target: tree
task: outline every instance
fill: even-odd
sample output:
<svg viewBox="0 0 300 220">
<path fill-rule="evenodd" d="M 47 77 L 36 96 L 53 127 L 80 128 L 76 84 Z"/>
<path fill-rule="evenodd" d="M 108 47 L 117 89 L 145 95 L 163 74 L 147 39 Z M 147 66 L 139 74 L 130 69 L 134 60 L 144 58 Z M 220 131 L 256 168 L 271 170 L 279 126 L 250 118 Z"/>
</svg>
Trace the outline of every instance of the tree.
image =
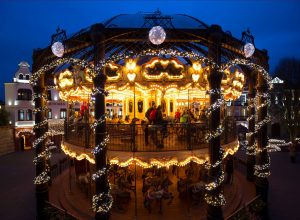
<svg viewBox="0 0 300 220">
<path fill-rule="evenodd" d="M 275 69 L 275 73 L 274 75 L 285 81 L 285 87 L 289 89 L 300 89 L 300 60 L 295 58 L 284 58 L 280 60 L 279 63 Z"/>
<path fill-rule="evenodd" d="M 297 133 L 300 129 L 300 60 L 293 58 L 283 58 L 279 63 L 275 70 L 275 76 L 277 76 L 285 82 L 285 87 L 284 94 L 282 98 L 284 104 L 283 109 L 284 107 L 284 119 L 287 125 L 289 132 L 290 137 L 290 141 L 294 142 L 297 135 Z"/>
<path fill-rule="evenodd" d="M 0 111 L 0 126 L 4 126 L 9 125 L 9 114 L 10 116 L 9 111 L 8 113 L 5 109 L 1 108 Z"/>
</svg>

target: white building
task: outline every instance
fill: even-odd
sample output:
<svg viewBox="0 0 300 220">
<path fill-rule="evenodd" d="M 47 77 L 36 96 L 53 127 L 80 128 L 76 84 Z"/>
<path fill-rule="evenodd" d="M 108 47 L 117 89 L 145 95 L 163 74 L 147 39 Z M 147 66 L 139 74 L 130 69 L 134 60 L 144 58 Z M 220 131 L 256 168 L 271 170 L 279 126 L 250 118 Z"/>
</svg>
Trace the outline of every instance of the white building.
<svg viewBox="0 0 300 220">
<path fill-rule="evenodd" d="M 32 87 L 29 82 L 31 76 L 30 67 L 27 62 L 21 62 L 18 69 L 14 75 L 13 82 L 9 83 L 5 83 L 5 106 L 6 110 L 10 113 L 10 122 L 15 128 L 15 136 L 16 150 L 20 150 L 29 149 L 32 147 L 33 135 L 33 127 L 35 123 L 35 119 L 33 111 L 34 109 L 33 95 L 33 91 Z M 48 90 L 48 106 L 49 110 L 47 114 L 48 119 L 53 121 L 57 119 L 58 120 L 62 120 L 66 117 L 67 113 L 67 102 L 60 101 L 58 93 L 55 89 Z"/>
</svg>

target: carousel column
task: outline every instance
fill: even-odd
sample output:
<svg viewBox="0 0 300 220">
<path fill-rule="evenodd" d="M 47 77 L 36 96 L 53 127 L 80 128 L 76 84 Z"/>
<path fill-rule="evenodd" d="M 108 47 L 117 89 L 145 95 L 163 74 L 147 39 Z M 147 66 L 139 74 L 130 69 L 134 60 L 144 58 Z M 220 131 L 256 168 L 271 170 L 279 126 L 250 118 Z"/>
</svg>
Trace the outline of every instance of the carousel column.
<svg viewBox="0 0 300 220">
<path fill-rule="evenodd" d="M 45 117 L 44 113 L 45 101 L 43 95 L 45 90 L 44 81 L 44 74 L 42 74 L 37 81 L 34 82 L 33 88 L 34 92 L 35 110 L 35 124 L 34 128 L 35 136 L 35 141 L 33 142 L 33 146 L 35 149 L 35 158 L 34 162 L 36 166 L 36 176 L 34 180 L 35 185 L 36 185 L 35 189 L 36 199 L 37 215 L 37 219 L 45 219 L 45 214 L 44 210 L 46 205 L 46 201 L 48 201 L 48 183 L 49 179 L 48 172 L 48 165 L 45 157 L 40 157 L 45 151 L 45 137 L 47 129 L 47 122 L 45 125 Z"/>
<path fill-rule="evenodd" d="M 105 89 L 106 75 L 102 72 L 104 69 L 99 71 L 97 70 L 99 66 L 99 61 L 104 59 L 105 55 L 104 34 L 103 35 L 104 27 L 102 24 L 97 24 L 91 27 L 91 36 L 94 46 L 94 56 L 95 76 L 93 81 L 94 83 L 94 89 L 93 93 L 95 100 L 95 107 L 94 105 L 95 117 L 94 127 L 95 133 L 95 148 L 93 152 L 95 157 L 96 173 L 92 176 L 96 183 L 96 195 L 93 196 L 93 208 L 96 213 L 94 218 L 97 220 L 106 220 L 110 218 L 110 211 L 112 204 L 112 198 L 110 194 L 110 188 L 108 180 L 108 175 L 107 152 L 106 143 L 107 145 L 107 138 L 105 116 Z"/>
<path fill-rule="evenodd" d="M 255 176 L 256 194 L 261 196 L 262 200 L 267 204 L 268 196 L 268 188 L 269 186 L 268 177 L 270 174 L 269 168 L 270 166 L 270 159 L 267 150 L 268 139 L 267 134 L 267 124 L 269 121 L 269 117 L 267 113 L 268 103 L 268 97 L 267 90 L 268 92 L 268 87 L 267 83 L 261 73 L 258 76 L 258 83 L 257 87 L 258 95 L 257 93 L 258 99 L 257 113 L 258 115 L 258 122 L 255 126 L 255 129 L 257 141 L 256 158 L 256 162 L 254 174 Z M 262 213 L 263 215 L 263 219 L 267 219 L 268 213 L 267 205 Z"/>
<path fill-rule="evenodd" d="M 247 120 L 248 122 L 248 133 L 246 134 L 247 140 L 247 153 L 246 151 L 247 157 L 247 179 L 252 182 L 254 179 L 254 174 L 255 156 L 256 152 L 255 154 L 256 145 L 254 133 L 255 133 L 255 92 L 253 76 L 254 77 L 253 75 L 248 78 L 252 77 L 253 78 L 249 79 L 248 90 L 248 98 L 249 96 L 248 103 L 248 108 L 247 106 L 248 116 Z"/>
<path fill-rule="evenodd" d="M 222 207 L 225 203 L 225 199 L 224 197 L 222 188 L 223 188 L 222 180 L 224 179 L 224 175 L 222 169 L 222 153 L 220 136 L 221 134 L 221 124 L 220 105 L 214 108 L 210 107 L 209 120 L 209 129 L 210 135 L 206 137 L 209 142 L 209 161 L 210 163 L 207 168 L 209 168 L 209 181 L 206 185 L 206 192 L 205 199 L 207 203 L 207 219 L 212 220 L 219 220 L 223 219 Z M 220 63 L 220 46 L 222 39 L 223 33 L 220 27 L 216 25 L 212 25 L 209 39 L 211 43 L 210 42 L 208 53 L 208 57 L 216 63 Z M 210 89 L 209 93 L 210 95 L 210 106 L 221 100 L 221 88 L 222 73 L 220 72 L 212 65 L 208 78 Z"/>
</svg>

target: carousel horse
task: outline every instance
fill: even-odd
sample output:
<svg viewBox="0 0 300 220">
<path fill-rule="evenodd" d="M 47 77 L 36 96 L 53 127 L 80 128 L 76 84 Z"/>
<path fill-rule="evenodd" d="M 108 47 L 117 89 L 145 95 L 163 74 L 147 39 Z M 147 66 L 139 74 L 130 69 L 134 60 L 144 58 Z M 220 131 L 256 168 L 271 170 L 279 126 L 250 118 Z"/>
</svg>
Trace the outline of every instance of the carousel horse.
<svg viewBox="0 0 300 220">
<path fill-rule="evenodd" d="M 170 205 L 174 198 L 173 194 L 168 190 L 169 185 L 171 185 L 172 184 L 170 180 L 167 178 L 165 178 L 158 190 L 155 190 L 155 187 L 150 187 L 145 194 L 144 201 L 144 207 L 148 209 L 149 213 L 151 213 L 151 205 L 154 200 L 161 202 L 163 200 L 161 199 L 168 200 L 169 200 L 168 205 L 169 203 Z M 161 211 L 161 205 L 160 207 L 160 213 Z"/>
</svg>

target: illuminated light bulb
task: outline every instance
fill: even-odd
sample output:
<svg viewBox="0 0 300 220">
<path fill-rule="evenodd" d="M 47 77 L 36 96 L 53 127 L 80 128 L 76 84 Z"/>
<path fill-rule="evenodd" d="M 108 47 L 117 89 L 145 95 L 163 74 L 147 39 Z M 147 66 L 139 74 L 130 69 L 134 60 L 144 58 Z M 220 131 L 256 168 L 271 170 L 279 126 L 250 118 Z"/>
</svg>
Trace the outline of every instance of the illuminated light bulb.
<svg viewBox="0 0 300 220">
<path fill-rule="evenodd" d="M 64 54 L 64 45 L 60 42 L 56 42 L 52 44 L 51 49 L 53 54 L 58 57 L 62 57 Z"/>
<path fill-rule="evenodd" d="M 160 26 L 154 26 L 154 28 L 153 26 L 149 32 L 149 39 L 153 44 L 158 45 L 162 44 L 165 40 L 166 36 L 166 33 L 164 29 Z"/>
<path fill-rule="evenodd" d="M 133 71 L 133 73 L 128 73 L 127 76 L 130 82 L 133 82 L 135 79 L 136 75 Z"/>
<path fill-rule="evenodd" d="M 200 63 L 196 62 L 192 64 L 194 65 L 193 66 L 194 70 L 199 71 L 200 71 L 202 67 Z"/>
<path fill-rule="evenodd" d="M 192 74 L 192 78 L 194 82 L 197 82 L 199 80 L 200 76 L 199 74 Z"/>
<path fill-rule="evenodd" d="M 136 63 L 131 59 L 126 63 L 126 68 L 131 71 L 133 71 L 136 67 Z"/>
<path fill-rule="evenodd" d="M 253 44 L 250 43 L 246 43 L 244 46 L 244 54 L 246 58 L 247 58 L 251 57 L 254 53 L 255 52 L 255 48 Z"/>
</svg>

